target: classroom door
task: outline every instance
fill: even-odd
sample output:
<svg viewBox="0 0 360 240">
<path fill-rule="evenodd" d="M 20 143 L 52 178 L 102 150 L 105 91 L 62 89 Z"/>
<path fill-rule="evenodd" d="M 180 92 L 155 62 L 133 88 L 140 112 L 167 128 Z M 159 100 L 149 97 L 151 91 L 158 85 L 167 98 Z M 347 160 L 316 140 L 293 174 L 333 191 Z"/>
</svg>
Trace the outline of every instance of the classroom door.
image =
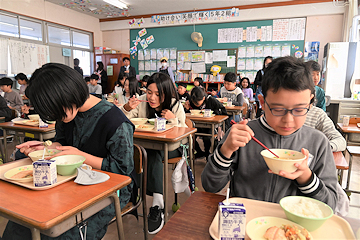
<svg viewBox="0 0 360 240">
<path fill-rule="evenodd" d="M 115 83 L 119 75 L 121 66 L 123 66 L 123 58 L 125 57 L 129 57 L 129 54 L 100 54 L 95 56 L 101 56 L 101 59 L 104 65 L 105 70 L 107 71 L 108 79 L 107 89 L 106 89 L 105 93 L 110 93 L 113 91 Z"/>
</svg>

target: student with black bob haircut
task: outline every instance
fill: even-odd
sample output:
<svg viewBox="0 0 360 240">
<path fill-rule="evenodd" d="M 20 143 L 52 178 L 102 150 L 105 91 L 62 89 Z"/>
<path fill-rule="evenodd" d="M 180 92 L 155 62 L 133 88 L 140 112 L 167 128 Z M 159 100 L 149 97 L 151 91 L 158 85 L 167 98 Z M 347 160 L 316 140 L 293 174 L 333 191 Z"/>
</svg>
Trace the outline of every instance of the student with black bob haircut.
<svg viewBox="0 0 360 240">
<path fill-rule="evenodd" d="M 190 104 L 185 104 L 185 108 L 190 110 L 185 111 L 188 112 L 193 109 L 198 109 L 202 110 L 204 109 L 208 109 L 212 110 L 214 115 L 227 115 L 227 112 L 223 104 L 210 95 L 206 94 L 203 88 L 199 87 L 194 87 L 191 92 L 190 97 Z M 197 141 L 195 141 L 196 157 L 197 158 L 203 157 L 207 157 L 210 153 L 211 141 L 211 137 L 207 136 L 202 136 L 204 144 L 204 151 L 201 150 Z M 208 128 L 198 128 L 197 133 L 204 133 L 211 134 L 212 129 Z M 230 122 L 226 119 L 226 129 L 230 127 Z"/>
<path fill-rule="evenodd" d="M 147 90 L 146 94 L 142 95 L 138 98 L 134 97 L 130 98 L 128 102 L 120 108 L 129 119 L 134 118 L 150 118 L 161 117 L 166 119 L 169 124 L 180 127 L 188 127 L 185 123 L 185 118 L 186 118 L 183 106 L 179 101 L 174 85 L 170 77 L 163 73 L 154 73 L 150 78 L 147 85 Z M 146 149 L 148 157 L 147 195 L 153 195 L 153 202 L 148 215 L 149 231 L 150 234 L 154 234 L 160 231 L 164 224 L 164 210 L 163 187 L 163 167 L 164 151 Z M 182 156 L 179 148 L 168 153 L 169 158 L 178 157 Z"/>
<path fill-rule="evenodd" d="M 128 102 L 131 97 L 135 96 L 136 98 L 139 97 L 140 89 L 139 91 L 138 80 L 135 78 L 137 77 L 128 77 L 125 81 L 123 93 L 120 97 L 119 95 L 119 99 L 114 102 L 117 106 L 126 104 Z"/>
<path fill-rule="evenodd" d="M 134 126 L 115 105 L 103 99 L 90 95 L 86 83 L 74 69 L 58 63 L 48 63 L 35 71 L 32 76 L 26 94 L 34 105 L 35 109 L 43 120 L 56 120 L 56 135 L 50 148 L 55 148 L 63 151 L 54 156 L 74 154 L 84 156 L 86 159 L 84 163 L 92 166 L 92 168 L 129 176 L 133 173 L 133 136 Z M 102 239 L 106 232 L 108 224 L 115 215 L 114 205 L 112 204 L 85 220 L 88 224 L 87 234 L 89 239 Z M 9 221 L 2 238 L 7 239 L 31 239 L 31 233 L 29 229 L 13 222 Z M 131 185 L 120 190 L 120 204 L 122 208 L 130 201 L 133 183 Z M 40 142 L 36 141 L 30 141 L 17 146 L 20 151 L 27 155 L 31 152 L 44 147 L 29 147 Z M 74 227 L 61 235 L 60 239 L 72 239 L 76 240 L 81 238 L 78 227 Z M 41 234 L 41 240 L 55 239 Z"/>
</svg>

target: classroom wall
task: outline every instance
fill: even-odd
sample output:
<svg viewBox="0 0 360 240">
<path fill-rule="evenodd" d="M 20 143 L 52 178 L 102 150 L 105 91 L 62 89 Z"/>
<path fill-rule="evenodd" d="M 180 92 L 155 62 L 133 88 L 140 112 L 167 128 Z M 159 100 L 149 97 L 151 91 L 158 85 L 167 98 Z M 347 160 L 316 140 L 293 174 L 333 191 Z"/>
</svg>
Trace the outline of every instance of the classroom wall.
<svg viewBox="0 0 360 240">
<path fill-rule="evenodd" d="M 94 46 L 102 46 L 102 33 L 100 27 L 99 19 L 85 14 L 80 13 L 70 9 L 48 2 L 44 0 L 0 0 L 0 9 L 27 16 L 43 20 L 68 26 L 86 31 L 93 32 L 94 36 Z"/>
<path fill-rule="evenodd" d="M 113 49 L 118 50 L 124 53 L 128 53 L 129 52 L 130 40 L 130 31 L 128 30 L 116 30 L 114 31 L 103 31 L 102 33 L 103 43 L 101 46 L 105 47 L 109 47 Z"/>
<path fill-rule="evenodd" d="M 344 15 L 340 14 L 336 15 L 312 16 L 307 17 L 306 27 L 305 42 L 320 41 L 319 63 L 321 64 L 323 59 L 324 47 L 328 42 L 341 42 L 343 34 L 343 19 Z"/>
</svg>

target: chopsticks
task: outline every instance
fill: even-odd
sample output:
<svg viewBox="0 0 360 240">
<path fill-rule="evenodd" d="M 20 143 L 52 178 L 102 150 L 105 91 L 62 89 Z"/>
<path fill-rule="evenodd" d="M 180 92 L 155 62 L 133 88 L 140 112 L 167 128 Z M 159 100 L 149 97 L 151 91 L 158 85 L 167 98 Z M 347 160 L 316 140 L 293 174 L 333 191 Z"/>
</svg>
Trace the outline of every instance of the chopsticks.
<svg viewBox="0 0 360 240">
<path fill-rule="evenodd" d="M 270 152 L 275 156 L 278 158 L 280 157 L 273 152 L 267 147 L 256 138 L 253 136 L 252 135 L 252 139 L 260 145 Z M 231 123 L 232 125 L 235 124 L 237 123 L 233 120 L 231 120 Z"/>
<path fill-rule="evenodd" d="M 143 102 L 148 102 L 150 101 L 142 100 L 138 100 L 136 101 Z"/>
</svg>

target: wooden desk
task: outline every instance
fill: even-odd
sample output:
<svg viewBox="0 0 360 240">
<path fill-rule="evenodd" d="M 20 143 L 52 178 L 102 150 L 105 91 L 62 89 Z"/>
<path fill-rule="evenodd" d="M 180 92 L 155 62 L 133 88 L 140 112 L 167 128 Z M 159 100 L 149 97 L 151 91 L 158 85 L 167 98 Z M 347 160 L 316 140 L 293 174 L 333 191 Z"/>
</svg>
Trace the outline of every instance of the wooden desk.
<svg viewBox="0 0 360 240">
<path fill-rule="evenodd" d="M 359 140 L 355 142 L 351 141 L 351 136 L 349 135 L 356 134 L 360 134 L 360 128 L 355 124 L 349 124 L 349 126 L 345 127 L 344 128 L 343 123 L 337 123 L 337 125 L 341 132 L 345 135 L 345 139 L 349 146 L 349 142 L 351 144 L 359 145 L 360 143 L 360 137 Z M 350 137 L 350 142 L 349 140 Z"/>
<path fill-rule="evenodd" d="M 243 106 L 234 106 L 228 107 L 230 106 L 225 106 L 225 108 L 228 113 L 232 113 L 234 122 L 235 120 L 235 115 L 239 115 L 240 113 L 240 120 L 241 122 L 242 114 L 242 109 L 243 111 L 245 107 Z"/>
<path fill-rule="evenodd" d="M 190 113 L 186 113 L 186 117 L 194 122 L 196 128 L 211 128 L 211 134 L 203 133 L 195 133 L 195 135 L 200 136 L 210 136 L 211 138 L 211 144 L 210 151 L 212 154 L 214 146 L 215 136 L 214 129 L 219 126 L 222 124 L 223 126 L 223 130 L 225 133 L 225 120 L 229 118 L 229 116 L 221 115 L 216 115 L 213 117 L 206 118 L 202 117 L 199 117 L 195 115 L 191 115 Z"/>
<path fill-rule="evenodd" d="M 55 124 L 49 124 L 48 128 L 44 128 L 15 124 L 11 122 L 3 122 L 5 123 L 0 123 L 0 128 L 4 129 L 3 130 L 4 139 L 7 139 L 6 138 L 8 134 L 13 135 L 20 137 L 28 137 L 38 139 L 41 141 L 48 139 L 54 138 L 56 132 L 55 129 Z M 4 141 L 5 155 L 5 161 L 3 162 L 8 162 L 9 160 L 9 156 L 7 150 L 7 141 Z"/>
<path fill-rule="evenodd" d="M 111 177 L 108 181 L 98 184 L 86 186 L 77 184 L 73 181 L 67 182 L 53 188 L 47 190 L 39 191 L 32 190 L 1 180 L 0 181 L 0 215 L 8 219 L 31 229 L 32 235 L 32 239 L 40 240 L 40 232 L 47 235 L 51 232 L 59 232 L 64 231 L 64 226 L 58 227 L 63 221 L 71 220 L 71 227 L 76 226 L 76 222 L 84 216 L 84 219 L 90 216 L 85 216 L 87 210 L 95 205 L 111 198 L 115 205 L 118 227 L 118 234 L 124 240 L 124 233 L 122 227 L 122 222 L 120 204 L 116 191 L 131 183 L 130 177 L 108 172 L 104 172 Z M 3 165 L 11 164 L 9 163 Z"/>
<path fill-rule="evenodd" d="M 215 215 L 218 210 L 218 203 L 224 200 L 226 198 L 224 196 L 211 193 L 197 191 L 189 197 L 186 201 L 180 208 L 172 217 L 159 233 L 152 239 L 160 240 L 183 239 L 191 240 L 189 239 L 201 239 L 208 240 L 212 239 L 209 233 L 209 227 Z"/>
<path fill-rule="evenodd" d="M 204 192 L 194 192 L 168 222 L 164 227 L 153 239 L 156 240 L 188 239 L 186 240 L 197 239 L 212 239 L 209 232 L 209 228 L 218 210 L 218 203 L 224 200 L 225 196 Z M 241 200 L 246 208 L 246 223 L 255 218 L 265 216 L 272 216 L 286 219 L 286 216 L 279 204 L 243 198 Z M 345 231 L 346 229 L 347 236 L 352 236 L 344 239 L 355 239 L 353 231 L 350 226 L 339 217 L 334 215 L 334 216 L 326 221 L 331 222 L 327 225 L 337 228 L 336 230 L 326 229 L 324 231 L 324 225 L 319 229 L 312 232 L 311 233 L 315 239 L 336 239 L 336 235 L 342 229 L 338 226 L 342 226 Z M 336 224 L 335 226 L 332 224 L 341 221 L 341 224 Z M 250 239 L 246 233 L 245 239 L 248 240 Z M 360 221 L 356 219 L 358 223 Z"/>
<path fill-rule="evenodd" d="M 349 165 L 346 160 L 342 152 L 333 152 L 334 161 L 335 161 L 336 168 L 338 171 L 339 180 L 339 184 L 342 185 L 343 174 L 343 170 L 347 170 L 349 169 Z"/>
<path fill-rule="evenodd" d="M 158 133 L 140 132 L 135 131 L 133 137 L 134 138 L 133 142 L 147 149 L 160 150 L 164 151 L 164 177 L 164 199 L 165 203 L 164 210 L 165 212 L 164 221 L 167 222 L 168 216 L 167 217 L 168 209 L 167 205 L 168 187 L 168 152 L 176 149 L 180 147 L 181 143 L 185 144 L 185 143 L 189 142 L 189 149 L 193 148 L 192 147 L 191 134 L 193 134 L 198 130 L 195 128 L 179 127 L 175 127 L 171 129 L 162 133 Z M 190 151 L 190 160 L 191 168 L 193 169 L 193 156 L 191 149 Z"/>
</svg>

